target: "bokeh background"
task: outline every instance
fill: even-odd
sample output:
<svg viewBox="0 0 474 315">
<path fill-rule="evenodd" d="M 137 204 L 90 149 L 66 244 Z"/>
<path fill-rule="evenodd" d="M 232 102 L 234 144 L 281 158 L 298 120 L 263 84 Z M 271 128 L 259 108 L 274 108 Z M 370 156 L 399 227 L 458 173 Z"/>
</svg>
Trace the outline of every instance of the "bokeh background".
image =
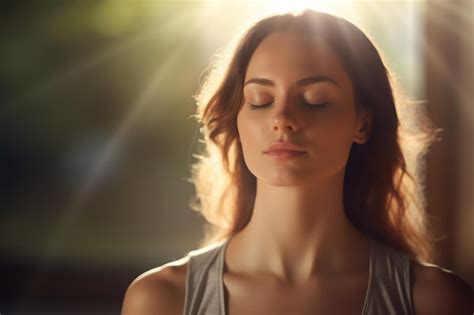
<svg viewBox="0 0 474 315">
<path fill-rule="evenodd" d="M 115 0 L 23 1 L 1 1 L 0 8 L 0 314 L 118 314 L 127 285 L 143 271 L 181 257 L 196 246 L 202 235 L 203 218 L 190 208 L 194 187 L 189 183 L 190 167 L 200 150 L 198 124 L 192 116 L 196 107 L 193 98 L 212 55 L 252 21 L 263 15 L 305 6 L 340 15 L 356 23 L 378 44 L 405 91 L 411 98 L 426 101 L 426 109 L 437 126 L 443 128 L 442 141 L 435 143 L 426 158 L 426 187 L 427 207 L 436 234 L 443 236 L 438 243 L 434 262 L 452 270 L 474 285 L 474 152 L 473 66 L 474 48 L 474 2 L 470 0 L 302 1 L 185 1 Z"/>
</svg>

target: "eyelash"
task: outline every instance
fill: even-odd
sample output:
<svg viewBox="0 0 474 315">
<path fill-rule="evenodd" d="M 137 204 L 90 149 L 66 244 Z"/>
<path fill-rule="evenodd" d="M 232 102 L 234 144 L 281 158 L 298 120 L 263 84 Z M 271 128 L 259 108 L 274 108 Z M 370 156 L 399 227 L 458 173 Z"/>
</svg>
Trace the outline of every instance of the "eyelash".
<svg viewBox="0 0 474 315">
<path fill-rule="evenodd" d="M 269 103 L 262 104 L 260 105 L 250 104 L 250 109 L 253 110 L 259 110 L 267 107 L 273 103 L 271 102 Z"/>
<path fill-rule="evenodd" d="M 310 109 L 321 109 L 326 107 L 329 103 L 325 102 L 326 103 L 311 104 L 313 103 L 302 102 L 301 104 L 305 106 Z M 274 103 L 272 102 L 268 102 L 270 103 L 260 104 L 262 105 L 249 104 L 251 110 L 260 110 L 266 108 L 272 104 Z"/>
</svg>

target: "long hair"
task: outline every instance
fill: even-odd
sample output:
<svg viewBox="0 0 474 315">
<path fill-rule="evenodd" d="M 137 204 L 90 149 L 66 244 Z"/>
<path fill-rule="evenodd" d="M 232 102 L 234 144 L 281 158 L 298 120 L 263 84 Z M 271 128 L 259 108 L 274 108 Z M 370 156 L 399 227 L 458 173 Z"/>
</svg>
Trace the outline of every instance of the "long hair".
<svg viewBox="0 0 474 315">
<path fill-rule="evenodd" d="M 290 14 L 271 16 L 260 21 L 244 33 L 234 46 L 230 54 L 220 56 L 214 61 L 196 98 L 198 107 L 196 117 L 202 125 L 203 143 L 206 149 L 193 166 L 192 179 L 196 189 L 196 198 L 191 207 L 201 212 L 209 224 L 202 245 L 228 238 L 244 228 L 251 218 L 256 192 L 256 179 L 246 166 L 238 138 L 237 115 L 243 102 L 243 87 L 246 70 L 251 57 L 259 44 L 271 33 L 288 31 L 306 35 L 317 35 L 325 41 L 339 58 L 352 82 L 356 105 L 368 111 L 372 117 L 370 137 L 366 143 L 352 145 L 346 167 L 343 190 L 343 201 L 345 214 L 350 222 L 365 234 L 407 254 L 418 260 L 429 260 L 432 256 L 433 238 L 428 231 L 423 199 L 420 187 L 421 179 L 417 174 L 415 162 L 408 168 L 407 158 L 414 162 L 426 149 L 434 137 L 434 132 L 426 120 L 420 119 L 417 130 L 407 119 L 411 116 L 400 117 L 408 106 L 397 93 L 398 89 L 375 46 L 361 30 L 346 20 L 335 16 L 310 10 L 297 15 Z"/>
</svg>

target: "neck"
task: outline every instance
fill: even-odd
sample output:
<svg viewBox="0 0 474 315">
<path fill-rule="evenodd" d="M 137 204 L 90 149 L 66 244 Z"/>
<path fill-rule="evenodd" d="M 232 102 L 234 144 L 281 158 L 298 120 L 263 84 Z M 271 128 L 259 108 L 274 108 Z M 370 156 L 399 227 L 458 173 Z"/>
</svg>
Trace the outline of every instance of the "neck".
<svg viewBox="0 0 474 315">
<path fill-rule="evenodd" d="M 344 212 L 342 193 L 343 175 L 336 181 L 323 181 L 309 185 L 297 186 L 271 186 L 258 181 L 256 198 L 252 217 L 247 227 L 235 236 L 234 246 L 244 248 L 245 258 L 241 257 L 239 265 L 248 271 L 266 273 L 270 273 L 286 282 L 303 282 L 318 274 L 349 272 L 349 268 L 365 268 L 367 258 L 359 252 L 364 250 L 368 253 L 367 239 L 347 219 Z M 354 261 L 354 257 L 362 257 L 359 265 Z"/>
</svg>

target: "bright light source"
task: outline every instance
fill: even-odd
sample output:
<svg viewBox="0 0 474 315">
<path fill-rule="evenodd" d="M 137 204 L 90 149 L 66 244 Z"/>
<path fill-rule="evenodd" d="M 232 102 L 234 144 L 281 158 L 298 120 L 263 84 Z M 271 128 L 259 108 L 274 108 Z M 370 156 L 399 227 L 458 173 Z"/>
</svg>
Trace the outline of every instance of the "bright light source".
<svg viewBox="0 0 474 315">
<path fill-rule="evenodd" d="M 275 13 L 290 12 L 294 12 L 303 10 L 307 8 L 310 8 L 314 1 L 306 0 L 288 1 L 282 0 L 279 0 L 275 1 L 265 1 L 266 3 L 265 7 L 268 11 L 272 11 Z"/>
<path fill-rule="evenodd" d="M 206 38 L 205 41 L 211 43 L 222 43 L 226 42 L 234 35 L 245 29 L 262 18 L 277 14 L 288 13 L 297 13 L 309 9 L 345 17 L 350 20 L 356 20 L 361 14 L 361 8 L 369 2 L 361 0 L 266 0 L 206 0 L 201 2 L 200 8 L 202 13 L 210 17 L 205 27 L 207 27 L 204 33 Z M 215 27 L 218 21 L 219 27 Z"/>
<path fill-rule="evenodd" d="M 266 0 L 268 1 L 261 1 L 263 5 L 264 14 L 266 15 L 280 13 L 294 12 L 298 12 L 302 11 L 306 9 L 313 9 L 318 11 L 329 12 L 333 11 L 335 5 L 339 5 L 343 2 L 347 3 L 350 1 L 325 1 L 303 0 L 280 0 L 272 1 Z"/>
</svg>

